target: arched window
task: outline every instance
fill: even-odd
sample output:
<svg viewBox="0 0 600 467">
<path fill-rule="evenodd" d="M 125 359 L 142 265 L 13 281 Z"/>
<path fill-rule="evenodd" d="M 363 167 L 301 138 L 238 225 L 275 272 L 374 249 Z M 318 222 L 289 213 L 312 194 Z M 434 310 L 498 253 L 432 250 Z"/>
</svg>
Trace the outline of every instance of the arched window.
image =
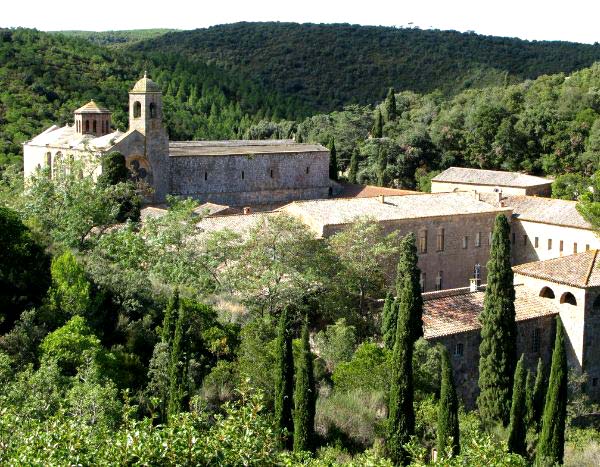
<svg viewBox="0 0 600 467">
<path fill-rule="evenodd" d="M 46 155 L 46 166 L 51 168 L 52 160 L 51 152 L 47 152 Z"/>
<path fill-rule="evenodd" d="M 155 103 L 150 103 L 149 108 L 150 118 L 156 118 L 156 107 Z"/>
<path fill-rule="evenodd" d="M 561 296 L 560 301 L 561 305 L 562 304 L 564 303 L 577 306 L 577 302 L 575 297 L 572 293 L 568 292 L 566 292 Z"/>
<path fill-rule="evenodd" d="M 133 109 L 133 116 L 134 118 L 138 118 L 141 117 L 141 103 L 138 101 L 137 100 L 134 104 Z"/>
<path fill-rule="evenodd" d="M 600 314 L 600 295 L 598 295 L 595 299 L 592 306 L 592 312 L 598 314 Z"/>
<path fill-rule="evenodd" d="M 89 133 L 90 128 L 89 121 L 90 120 L 86 120 L 85 123 L 85 132 L 88 133 Z"/>
<path fill-rule="evenodd" d="M 546 286 L 542 288 L 539 294 L 540 297 L 548 298 L 553 299 L 555 298 L 555 295 L 552 289 Z"/>
<path fill-rule="evenodd" d="M 93 122 L 93 133 L 96 133 L 97 131 L 97 123 L 95 119 Z"/>
</svg>

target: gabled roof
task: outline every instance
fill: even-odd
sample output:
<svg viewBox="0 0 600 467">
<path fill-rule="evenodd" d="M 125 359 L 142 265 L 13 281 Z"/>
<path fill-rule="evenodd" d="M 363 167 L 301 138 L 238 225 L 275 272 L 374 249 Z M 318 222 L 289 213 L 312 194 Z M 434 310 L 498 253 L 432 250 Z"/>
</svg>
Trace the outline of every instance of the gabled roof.
<svg viewBox="0 0 600 467">
<path fill-rule="evenodd" d="M 80 113 L 101 113 L 99 114 L 112 113 L 107 108 L 98 106 L 98 104 L 93 100 L 90 101 L 90 102 L 79 108 L 74 112 L 75 114 Z"/>
<path fill-rule="evenodd" d="M 496 171 L 470 168 L 450 167 L 433 178 L 432 181 L 437 182 L 462 183 L 467 184 L 514 187 L 523 188 L 551 184 L 552 180 L 520 173 L 514 172 Z"/>
<path fill-rule="evenodd" d="M 436 338 L 481 329 L 481 324 L 479 320 L 479 316 L 483 309 L 485 291 L 455 293 L 449 290 L 447 295 L 431 293 L 433 298 L 428 298 L 428 293 L 423 293 L 424 305 L 423 315 L 424 335 L 425 339 Z M 530 319 L 558 314 L 559 310 L 557 305 L 552 301 L 539 296 L 536 292 L 523 285 L 515 285 L 515 300 L 516 322 L 525 321 Z"/>
<path fill-rule="evenodd" d="M 69 126 L 59 127 L 54 125 L 49 128 L 26 143 L 25 144 L 36 146 L 43 146 L 67 150 L 71 149 L 84 150 L 88 149 L 93 150 L 102 150 L 110 148 L 124 134 L 117 130 L 109 134 L 98 137 L 91 135 L 83 135 L 77 132 L 74 126 Z"/>
<path fill-rule="evenodd" d="M 577 202 L 565 200 L 530 196 L 509 196 L 503 199 L 505 205 L 513 208 L 513 217 L 522 220 L 587 229 L 592 229 L 592 227 L 576 209 Z"/>
<path fill-rule="evenodd" d="M 334 196 L 337 198 L 356 198 L 375 197 L 383 195 L 386 196 L 393 196 L 413 194 L 420 194 L 418 192 L 411 190 L 398 189 L 368 185 L 364 185 L 344 183 L 345 184 L 341 184 L 341 191 Z"/>
<path fill-rule="evenodd" d="M 600 260 L 598 250 L 589 250 L 589 251 L 547 260 L 528 263 L 513 267 L 514 272 L 522 275 L 546 280 L 557 283 L 580 288 L 596 287 L 600 287 Z"/>
</svg>

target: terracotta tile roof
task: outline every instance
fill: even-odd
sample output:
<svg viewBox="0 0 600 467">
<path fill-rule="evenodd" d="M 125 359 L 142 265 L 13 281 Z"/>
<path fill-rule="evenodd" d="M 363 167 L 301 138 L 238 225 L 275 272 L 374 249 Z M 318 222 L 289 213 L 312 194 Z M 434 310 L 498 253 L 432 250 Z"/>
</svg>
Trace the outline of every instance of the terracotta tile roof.
<svg viewBox="0 0 600 467">
<path fill-rule="evenodd" d="M 276 215 L 278 214 L 266 212 L 264 213 L 256 213 L 250 214 L 215 216 L 203 218 L 200 222 L 197 223 L 197 227 L 204 232 L 213 232 L 228 229 L 243 236 L 247 235 L 250 230 L 260 222 L 268 222 L 269 217 Z"/>
<path fill-rule="evenodd" d="M 552 180 L 520 173 L 514 172 L 496 171 L 470 168 L 450 167 L 432 179 L 432 181 L 481 185 L 486 185 L 514 187 L 528 187 L 551 184 Z"/>
<path fill-rule="evenodd" d="M 528 263 L 512 267 L 515 273 L 546 280 L 575 287 L 584 288 L 600 286 L 600 256 L 597 250 L 589 250 L 589 251 L 547 260 Z"/>
<path fill-rule="evenodd" d="M 483 309 L 483 304 L 485 295 L 485 291 L 471 292 L 466 291 L 462 293 L 428 298 L 427 293 L 423 294 L 424 302 L 423 320 L 424 324 L 424 337 L 428 339 L 441 337 L 480 329 L 479 315 Z M 515 295 L 516 321 L 523 321 L 534 318 L 553 315 L 559 312 L 557 305 L 550 300 L 538 296 L 536 292 L 522 285 L 515 285 Z"/>
<path fill-rule="evenodd" d="M 503 199 L 505 205 L 513 208 L 513 217 L 518 219 L 549 224 L 567 226 L 586 229 L 591 229 L 592 227 L 581 215 L 576 208 L 577 202 L 573 201 L 531 196 L 509 196 Z"/>
<path fill-rule="evenodd" d="M 429 193 L 414 195 L 392 196 L 385 196 L 383 203 L 377 198 L 353 198 L 298 201 L 289 204 L 280 209 L 304 221 L 319 235 L 323 235 L 324 227 L 328 225 L 341 225 L 348 224 L 360 217 L 371 217 L 378 221 L 387 221 L 487 213 L 503 213 L 510 215 L 510 209 L 494 207 L 487 203 L 476 200 L 472 194 L 464 192 L 457 193 Z"/>
<path fill-rule="evenodd" d="M 376 197 L 381 195 L 390 196 L 394 195 L 395 196 L 413 194 L 419 194 L 419 192 L 411 190 L 396 189 L 369 185 L 347 184 L 341 184 L 341 191 L 335 195 L 335 198 L 355 198 Z"/>
<path fill-rule="evenodd" d="M 74 111 L 74 113 L 112 113 L 108 109 L 104 107 L 101 107 L 93 100 L 90 101 L 83 106 Z"/>
<path fill-rule="evenodd" d="M 179 156 L 243 155 L 291 153 L 324 152 L 328 152 L 328 149 L 319 144 L 296 143 L 294 140 L 229 140 L 225 141 L 173 141 L 169 142 L 169 155 L 174 157 Z"/>
</svg>

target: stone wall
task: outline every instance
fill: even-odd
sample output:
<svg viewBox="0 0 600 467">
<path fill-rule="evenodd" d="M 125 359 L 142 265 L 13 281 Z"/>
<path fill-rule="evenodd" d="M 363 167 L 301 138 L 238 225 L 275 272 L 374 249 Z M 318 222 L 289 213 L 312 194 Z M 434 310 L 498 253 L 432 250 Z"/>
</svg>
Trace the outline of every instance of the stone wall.
<svg viewBox="0 0 600 467">
<path fill-rule="evenodd" d="M 289 153 L 242 155 L 170 156 L 170 193 L 178 195 L 194 197 L 201 202 L 209 202 L 238 206 L 246 204 L 268 204 L 303 199 L 328 198 L 330 185 L 328 176 L 329 164 L 329 152 L 306 152 L 304 153 Z"/>
<path fill-rule="evenodd" d="M 514 235 L 513 252 L 513 265 L 555 258 L 572 254 L 576 252 L 582 252 L 588 249 L 600 249 L 600 239 L 592 230 L 521 220 L 514 217 L 511 231 Z M 551 239 L 551 246 L 547 241 Z"/>
</svg>

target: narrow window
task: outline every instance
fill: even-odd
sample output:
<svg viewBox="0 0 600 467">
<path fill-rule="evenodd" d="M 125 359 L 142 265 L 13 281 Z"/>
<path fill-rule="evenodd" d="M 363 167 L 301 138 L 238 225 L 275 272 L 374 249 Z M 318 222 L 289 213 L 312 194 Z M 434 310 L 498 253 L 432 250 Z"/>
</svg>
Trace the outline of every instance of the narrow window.
<svg viewBox="0 0 600 467">
<path fill-rule="evenodd" d="M 89 120 L 86 120 L 85 123 L 85 132 L 88 133 L 89 133 L 90 126 L 89 124 Z"/>
<path fill-rule="evenodd" d="M 271 169 L 270 172 L 270 178 L 273 178 L 273 169 Z"/>
<path fill-rule="evenodd" d="M 134 118 L 138 118 L 141 117 L 141 103 L 138 101 L 137 100 L 134 104 L 133 109 L 133 116 Z"/>
<path fill-rule="evenodd" d="M 592 378 L 592 385 L 593 387 L 597 387 L 598 385 L 598 379 L 599 378 L 596 377 Z"/>
<path fill-rule="evenodd" d="M 576 254 L 577 252 L 577 247 L 578 249 L 577 242 L 574 242 L 573 247 L 573 253 Z"/>
<path fill-rule="evenodd" d="M 480 247 L 481 245 L 481 232 L 477 232 L 475 238 L 475 245 L 476 247 Z"/>
<path fill-rule="evenodd" d="M 456 343 L 454 349 L 454 356 L 461 357 L 463 356 L 464 352 L 464 347 L 463 343 Z"/>
<path fill-rule="evenodd" d="M 585 250 L 588 251 L 590 250 L 590 245 L 588 244 L 586 244 Z"/>
<path fill-rule="evenodd" d="M 564 244 L 563 240 L 560 240 L 559 245 L 559 251 L 562 255 L 563 251 Z"/>
<path fill-rule="evenodd" d="M 492 243 L 493 232 L 489 232 L 488 237 L 488 245 L 491 245 Z"/>
<path fill-rule="evenodd" d="M 444 229 L 440 227 L 437 231 L 437 252 L 444 251 Z"/>
<path fill-rule="evenodd" d="M 156 107 L 155 103 L 150 103 L 149 108 L 150 118 L 152 119 L 156 118 Z"/>
<path fill-rule="evenodd" d="M 426 253 L 427 251 L 427 231 L 428 230 L 424 229 L 419 231 L 419 252 L 422 253 Z"/>
<path fill-rule="evenodd" d="M 539 237 L 535 237 L 534 243 L 534 247 L 537 248 L 539 247 Z"/>
<path fill-rule="evenodd" d="M 547 243 L 548 249 L 549 250 L 553 249 L 552 248 L 552 239 L 548 239 Z"/>
<path fill-rule="evenodd" d="M 421 292 L 425 292 L 426 286 L 426 273 L 422 272 L 420 276 L 420 282 Z"/>
<path fill-rule="evenodd" d="M 532 335 L 532 343 L 531 348 L 533 353 L 539 353 L 540 349 L 541 335 L 541 329 L 539 328 L 534 328 Z"/>
<path fill-rule="evenodd" d="M 443 271 L 439 271 L 437 276 L 436 279 L 436 290 L 442 290 L 443 284 Z"/>
<path fill-rule="evenodd" d="M 97 123 L 95 119 L 93 122 L 93 133 L 95 134 L 97 131 Z"/>
<path fill-rule="evenodd" d="M 207 179 L 207 174 L 208 176 L 207 172 L 205 172 L 204 176 L 205 182 Z"/>
<path fill-rule="evenodd" d="M 242 181 L 245 177 L 245 174 L 243 170 L 241 173 L 241 175 Z"/>
<path fill-rule="evenodd" d="M 467 249 L 468 247 L 468 243 L 469 237 L 467 236 L 463 236 L 462 247 L 463 249 Z"/>
<path fill-rule="evenodd" d="M 528 236 L 527 235 L 523 235 L 523 246 L 527 246 L 528 238 Z"/>
<path fill-rule="evenodd" d="M 51 167 L 52 160 L 51 153 L 52 152 L 47 152 L 46 155 L 46 167 Z"/>
<path fill-rule="evenodd" d="M 309 174 L 309 166 L 307 166 L 306 169 L 306 174 Z"/>
<path fill-rule="evenodd" d="M 513 231 L 512 236 L 512 244 L 514 245 L 516 242 L 516 235 Z"/>
</svg>

